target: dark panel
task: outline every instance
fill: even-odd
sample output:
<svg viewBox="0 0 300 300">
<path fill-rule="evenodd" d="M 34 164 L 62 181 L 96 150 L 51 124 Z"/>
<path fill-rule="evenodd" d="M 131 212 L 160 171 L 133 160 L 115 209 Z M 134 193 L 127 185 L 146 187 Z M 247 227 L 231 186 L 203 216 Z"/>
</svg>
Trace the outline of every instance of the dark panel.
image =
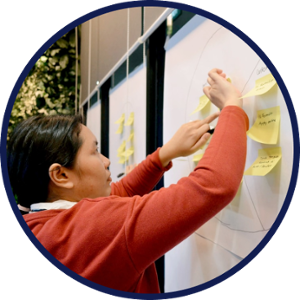
<svg viewBox="0 0 300 300">
<path fill-rule="evenodd" d="M 164 79 L 165 53 L 164 47 L 166 36 L 166 22 L 164 22 L 150 37 L 147 42 L 147 103 L 146 126 L 146 153 L 147 155 L 155 151 L 157 148 L 162 146 L 163 142 L 163 111 Z M 164 293 L 164 256 L 163 256 L 155 262 L 156 266 L 159 282 L 161 292 Z M 157 190 L 164 186 L 163 177 L 155 188 Z"/>
<path fill-rule="evenodd" d="M 90 102 L 89 107 L 92 107 L 98 100 L 98 95 L 97 90 L 93 95 L 93 97 L 92 95 L 89 101 Z"/>
<path fill-rule="evenodd" d="M 129 57 L 129 73 L 131 73 L 136 68 L 142 64 L 143 64 L 143 44 L 141 44 Z"/>
<path fill-rule="evenodd" d="M 87 113 L 88 107 L 88 103 L 87 101 L 83 107 L 82 112 L 82 122 L 85 126 L 87 123 Z"/>
<path fill-rule="evenodd" d="M 127 61 L 125 60 L 119 68 L 114 72 L 113 76 L 112 87 L 114 87 L 119 84 L 122 80 L 126 78 L 127 74 Z"/>
<path fill-rule="evenodd" d="M 111 86 L 111 79 L 109 78 L 100 88 L 101 109 L 101 134 L 100 132 L 101 138 L 101 154 L 108 158 L 109 158 L 109 90 Z"/>
<path fill-rule="evenodd" d="M 173 23 L 172 34 L 173 35 L 180 29 L 190 20 L 195 16 L 195 14 L 187 11 L 177 10 L 176 9 L 173 13 L 173 15 L 177 16 L 173 19 Z"/>
</svg>

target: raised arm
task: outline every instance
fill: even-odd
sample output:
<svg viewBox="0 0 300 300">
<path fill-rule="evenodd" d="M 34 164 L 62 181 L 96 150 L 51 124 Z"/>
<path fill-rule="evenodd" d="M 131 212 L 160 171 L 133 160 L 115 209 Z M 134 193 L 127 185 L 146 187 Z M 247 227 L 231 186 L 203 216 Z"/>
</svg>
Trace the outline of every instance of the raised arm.
<svg viewBox="0 0 300 300">
<path fill-rule="evenodd" d="M 186 238 L 231 202 L 237 191 L 243 175 L 246 157 L 246 133 L 249 125 L 247 116 L 240 106 L 237 93 L 233 92 L 226 95 L 220 106 L 222 110 L 214 135 L 204 155 L 193 172 L 187 177 L 182 178 L 178 183 L 151 193 L 141 198 L 135 197 L 131 212 L 126 223 L 126 237 L 128 249 L 137 270 L 141 271 L 158 258 Z M 226 100 L 231 101 L 232 105 L 226 105 Z M 220 80 L 222 76 L 218 75 L 216 80 Z M 222 89 L 222 85 L 214 88 Z M 233 88 L 224 84 L 226 88 Z"/>
<path fill-rule="evenodd" d="M 139 164 L 128 174 L 118 182 L 111 184 L 111 195 L 115 195 L 123 197 L 131 197 L 135 195 L 139 195 L 142 196 L 152 191 L 155 186 L 159 181 L 163 175 L 165 171 L 169 170 L 172 166 L 172 163 L 170 163 L 165 166 L 162 165 L 159 158 L 159 154 L 160 148 L 150 155 L 148 155 L 146 159 Z"/>
</svg>

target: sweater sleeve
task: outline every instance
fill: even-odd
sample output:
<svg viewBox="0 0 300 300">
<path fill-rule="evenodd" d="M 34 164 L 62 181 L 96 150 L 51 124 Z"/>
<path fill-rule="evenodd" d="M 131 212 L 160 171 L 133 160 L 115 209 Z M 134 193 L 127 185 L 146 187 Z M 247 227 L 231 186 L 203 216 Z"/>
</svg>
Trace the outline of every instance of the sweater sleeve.
<svg viewBox="0 0 300 300">
<path fill-rule="evenodd" d="M 170 162 L 167 167 L 163 167 L 160 161 L 158 153 L 160 148 L 158 148 L 155 152 L 150 155 L 136 167 L 127 175 L 117 183 L 111 183 L 111 195 L 116 195 L 122 197 L 131 197 L 135 195 L 139 195 L 142 196 L 152 191 L 155 186 L 159 181 L 163 175 L 165 171 L 169 170 L 172 166 L 172 162 Z"/>
<path fill-rule="evenodd" d="M 243 175 L 246 157 L 247 141 L 246 134 L 249 124 L 248 118 L 244 111 L 238 107 L 228 106 L 222 110 L 215 132 L 203 157 L 190 175 L 179 180 L 178 183 L 151 193 L 142 197 L 135 197 L 125 225 L 125 232 L 128 250 L 136 269 L 141 271 L 154 261 L 186 238 L 231 202 L 237 191 Z"/>
</svg>

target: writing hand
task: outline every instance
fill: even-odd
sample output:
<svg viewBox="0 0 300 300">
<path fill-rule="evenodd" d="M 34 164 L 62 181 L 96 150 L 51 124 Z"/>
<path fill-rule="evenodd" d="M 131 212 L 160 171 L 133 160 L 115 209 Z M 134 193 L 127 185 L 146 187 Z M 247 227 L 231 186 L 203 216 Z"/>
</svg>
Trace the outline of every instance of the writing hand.
<svg viewBox="0 0 300 300">
<path fill-rule="evenodd" d="M 164 167 L 173 159 L 182 156 L 186 156 L 190 155 L 194 153 L 199 149 L 206 144 L 210 136 L 207 132 L 210 128 L 209 123 L 216 119 L 220 113 L 218 112 L 207 117 L 206 119 L 193 121 L 182 125 L 174 135 L 160 150 L 159 155 L 161 162 Z"/>
</svg>

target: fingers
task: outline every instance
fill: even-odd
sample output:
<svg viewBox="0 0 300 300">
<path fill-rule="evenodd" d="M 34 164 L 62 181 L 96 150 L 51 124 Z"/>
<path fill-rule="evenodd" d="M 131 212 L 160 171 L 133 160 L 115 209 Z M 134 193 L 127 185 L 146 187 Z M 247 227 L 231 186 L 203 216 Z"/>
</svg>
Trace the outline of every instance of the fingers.
<svg viewBox="0 0 300 300">
<path fill-rule="evenodd" d="M 203 89 L 204 94 L 210 99 L 212 99 L 210 97 L 210 93 L 211 87 L 209 86 L 205 86 Z"/>
<path fill-rule="evenodd" d="M 206 132 L 206 134 L 205 132 L 193 147 L 192 150 L 194 152 L 201 148 L 206 144 L 209 139 L 211 135 L 210 134 Z"/>
<path fill-rule="evenodd" d="M 202 122 L 207 123 L 207 124 L 210 123 L 218 117 L 219 117 L 220 113 L 221 112 L 217 112 L 205 118 Z"/>
<path fill-rule="evenodd" d="M 210 87 L 213 83 L 214 82 L 212 78 L 208 77 L 207 80 L 207 82 L 209 83 Z"/>
<path fill-rule="evenodd" d="M 226 74 L 220 69 L 214 68 L 216 69 L 212 69 L 208 74 L 209 77 L 207 78 L 210 78 L 211 83 L 208 84 L 210 84 L 214 82 L 212 81 L 216 81 L 220 79 L 220 77 L 227 79 L 226 78 Z"/>
</svg>

